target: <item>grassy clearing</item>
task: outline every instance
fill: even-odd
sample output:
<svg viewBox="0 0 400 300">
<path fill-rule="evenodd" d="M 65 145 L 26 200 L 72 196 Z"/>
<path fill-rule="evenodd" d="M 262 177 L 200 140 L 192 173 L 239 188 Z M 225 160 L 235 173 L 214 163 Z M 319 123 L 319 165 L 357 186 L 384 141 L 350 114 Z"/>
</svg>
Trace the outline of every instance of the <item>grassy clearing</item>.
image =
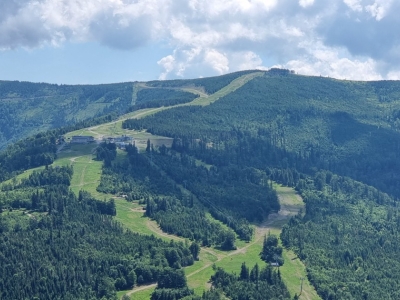
<svg viewBox="0 0 400 300">
<path fill-rule="evenodd" d="M 126 134 L 131 132 L 122 128 L 122 122 L 127 119 L 136 118 L 142 118 L 149 115 L 154 114 L 167 108 L 168 107 L 161 107 L 159 108 L 150 108 L 138 110 L 121 116 L 115 121 L 99 125 L 70 132 L 64 135 L 67 138 L 71 138 L 72 136 L 87 135 L 93 136 L 96 138 L 101 138 L 104 136 L 112 136 Z"/>
<path fill-rule="evenodd" d="M 88 155 L 79 157 L 72 161 L 74 169 L 74 175 L 71 181 L 71 188 L 76 194 L 81 190 L 85 190 L 91 193 L 95 196 L 99 195 L 96 190 L 100 180 L 102 166 L 102 162 L 93 160 L 92 155 Z"/>
<path fill-rule="evenodd" d="M 117 293 L 118 300 L 119 299 L 120 299 L 125 295 L 127 294 L 130 295 L 132 300 L 147 300 L 151 299 L 151 295 L 153 292 L 155 288 L 154 287 L 152 288 L 141 290 L 137 292 L 133 295 L 129 294 L 129 291 L 121 291 Z"/>
<path fill-rule="evenodd" d="M 257 242 L 246 246 L 248 247 L 239 248 L 237 251 L 225 252 L 216 252 L 218 256 L 205 252 L 202 248 L 202 253 L 201 260 L 206 259 L 205 266 L 196 270 L 192 270 L 186 267 L 185 272 L 187 275 L 189 287 L 194 289 L 194 290 L 197 295 L 201 295 L 204 290 L 208 290 L 210 286 L 209 280 L 214 273 L 213 264 L 224 269 L 229 272 L 239 273 L 241 265 L 244 261 L 251 269 L 257 262 L 261 267 L 266 264 L 260 259 L 259 254 L 262 248 L 261 244 Z"/>
<path fill-rule="evenodd" d="M 208 96 L 207 92 L 206 94 L 203 87 L 183 87 L 178 89 L 180 89 L 180 90 L 192 93 L 200 96 L 201 97 L 208 97 Z"/>
<path fill-rule="evenodd" d="M 30 214 L 27 210 L 23 209 L 15 209 L 11 211 L 10 210 L 2 212 L 1 217 L 7 220 L 7 225 L 8 223 L 9 228 L 14 228 L 17 226 L 26 229 L 29 225 L 29 220 L 32 216 L 33 215 L 38 215 L 38 213 Z"/>
<path fill-rule="evenodd" d="M 293 251 L 289 250 L 285 250 L 283 254 L 284 259 L 285 263 L 280 269 L 282 277 L 288 288 L 291 295 L 295 294 L 300 295 L 300 300 L 301 299 L 320 299 L 313 286 L 312 287 L 307 278 L 304 264 L 299 260 Z M 301 296 L 300 294 L 301 282 L 301 278 L 304 278 L 303 285 L 303 290 Z"/>
<path fill-rule="evenodd" d="M 213 94 L 206 97 L 204 96 L 199 97 L 192 101 L 192 102 L 179 105 L 176 106 L 180 106 L 197 105 L 204 106 L 209 105 L 214 102 L 223 97 L 236 90 L 251 80 L 255 78 L 264 74 L 263 72 L 255 72 L 253 73 L 247 74 L 237 78 L 234 80 L 229 84 L 220 90 Z"/>
<path fill-rule="evenodd" d="M 314 288 L 307 279 L 305 266 L 296 256 L 293 251 L 284 248 L 283 257 L 285 261 L 284 265 L 280 269 L 282 278 L 283 278 L 287 286 L 292 297 L 296 294 L 300 295 L 300 278 L 304 278 L 303 285 L 303 290 L 300 299 L 314 300 L 321 299 L 316 292 Z M 301 197 L 296 193 L 294 189 L 276 184 L 274 184 L 274 187 L 277 191 L 281 207 L 281 211 L 282 215 L 292 216 L 305 209 L 304 203 Z M 280 233 L 282 226 L 289 220 L 288 216 L 285 221 L 277 217 L 272 227 Z"/>
<path fill-rule="evenodd" d="M 56 161 L 58 161 L 61 159 L 70 159 L 72 158 L 90 154 L 94 152 L 94 150 L 97 146 L 97 144 L 95 143 L 92 143 L 88 144 L 69 144 L 64 147 L 61 152 L 57 154 L 57 158 L 58 157 Z"/>
<path fill-rule="evenodd" d="M 44 169 L 44 167 L 37 167 L 39 168 L 35 168 L 27 170 L 11 179 L 5 181 L 0 183 L 0 190 L 3 185 L 14 183 L 12 184 L 19 184 L 22 180 L 23 179 L 27 178 L 35 171 L 39 171 Z"/>
<path fill-rule="evenodd" d="M 132 203 L 128 202 L 124 199 L 117 198 L 115 201 L 117 213 L 116 219 L 120 222 L 127 228 L 135 232 L 143 234 L 151 235 L 155 233 L 148 228 L 147 223 L 148 218 L 144 216 L 144 211 L 140 208 L 143 208 L 133 201 Z"/>
<path fill-rule="evenodd" d="M 95 197 L 102 199 L 111 196 L 97 192 L 96 189 L 100 181 L 102 169 L 102 162 L 94 160 L 94 150 L 97 146 L 97 144 L 88 144 L 86 145 L 72 144 L 62 150 L 58 155 L 58 159 L 52 165 L 73 165 L 74 172 L 71 181 L 71 190 L 76 194 L 78 194 L 80 190 L 85 190 L 91 193 Z"/>
</svg>

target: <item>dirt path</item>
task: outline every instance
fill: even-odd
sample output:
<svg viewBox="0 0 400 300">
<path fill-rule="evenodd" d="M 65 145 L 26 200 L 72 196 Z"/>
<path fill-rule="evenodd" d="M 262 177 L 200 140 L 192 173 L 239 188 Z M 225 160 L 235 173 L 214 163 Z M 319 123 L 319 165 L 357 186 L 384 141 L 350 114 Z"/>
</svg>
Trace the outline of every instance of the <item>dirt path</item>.
<svg viewBox="0 0 400 300">
<path fill-rule="evenodd" d="M 66 145 L 68 143 L 64 142 L 57 148 L 56 154 L 59 154 Z"/>
<path fill-rule="evenodd" d="M 103 127 L 108 127 L 111 125 L 116 124 L 120 122 L 122 122 L 128 119 L 135 119 L 139 118 L 148 114 L 152 114 L 155 112 L 163 110 L 170 107 L 161 107 L 157 108 L 146 110 L 136 114 L 130 115 L 121 116 L 120 118 L 114 121 L 107 123 L 87 128 L 87 130 L 95 136 L 97 140 L 101 140 L 104 136 L 104 135 L 95 130 L 97 130 Z"/>
<path fill-rule="evenodd" d="M 177 241 L 184 241 L 184 239 L 180 237 L 166 233 L 163 231 L 161 229 L 157 224 L 156 222 L 149 219 L 146 222 L 147 227 L 153 232 L 157 235 L 160 236 L 164 237 Z"/>
<path fill-rule="evenodd" d="M 73 157 L 69 159 L 71 162 L 71 164 L 75 163 L 77 161 L 75 160 L 79 158 L 83 156 L 76 156 L 78 157 Z"/>
<path fill-rule="evenodd" d="M 80 186 L 83 186 L 85 182 L 84 181 L 85 174 L 86 172 L 87 166 L 86 163 L 82 171 L 80 181 Z"/>
</svg>

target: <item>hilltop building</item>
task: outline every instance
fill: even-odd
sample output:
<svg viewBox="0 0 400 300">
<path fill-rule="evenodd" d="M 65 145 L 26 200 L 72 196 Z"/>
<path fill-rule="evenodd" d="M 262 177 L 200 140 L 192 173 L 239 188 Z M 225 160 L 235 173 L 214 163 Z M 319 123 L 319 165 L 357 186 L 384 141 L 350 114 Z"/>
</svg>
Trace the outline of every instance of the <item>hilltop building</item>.
<svg viewBox="0 0 400 300">
<path fill-rule="evenodd" d="M 131 137 L 124 135 L 117 137 L 107 137 L 103 138 L 103 141 L 107 143 L 115 143 L 118 148 L 121 149 L 125 149 L 127 145 L 134 144 L 134 139 Z"/>
<path fill-rule="evenodd" d="M 81 144 L 85 144 L 90 143 L 95 141 L 94 137 L 92 136 L 72 136 L 70 143 Z"/>
</svg>

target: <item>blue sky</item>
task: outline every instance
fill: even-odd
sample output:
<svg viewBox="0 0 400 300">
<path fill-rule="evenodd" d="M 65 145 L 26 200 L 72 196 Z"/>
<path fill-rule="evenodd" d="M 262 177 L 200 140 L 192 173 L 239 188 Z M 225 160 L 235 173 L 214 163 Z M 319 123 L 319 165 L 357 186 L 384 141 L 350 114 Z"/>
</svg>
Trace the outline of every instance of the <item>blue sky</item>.
<svg viewBox="0 0 400 300">
<path fill-rule="evenodd" d="M 291 69 L 300 74 L 329 76 L 336 78 L 362 80 L 400 79 L 400 20 L 398 16 L 400 1 L 394 0 L 174 0 L 0 0 L 0 80 L 14 80 L 74 84 L 119 82 L 124 81 L 144 81 L 156 79 L 193 78 L 218 75 L 245 69 L 280 67 Z"/>
<path fill-rule="evenodd" d="M 0 52 L 0 80 L 15 80 L 24 81 L 45 82 L 63 84 L 90 84 L 135 81 L 145 81 L 157 79 L 162 69 L 157 63 L 160 58 L 169 54 L 169 49 L 157 44 L 130 50 L 113 49 L 94 42 L 78 43 L 67 42 L 57 47 L 49 46 L 31 49 L 21 49 L 23 48 Z"/>
</svg>

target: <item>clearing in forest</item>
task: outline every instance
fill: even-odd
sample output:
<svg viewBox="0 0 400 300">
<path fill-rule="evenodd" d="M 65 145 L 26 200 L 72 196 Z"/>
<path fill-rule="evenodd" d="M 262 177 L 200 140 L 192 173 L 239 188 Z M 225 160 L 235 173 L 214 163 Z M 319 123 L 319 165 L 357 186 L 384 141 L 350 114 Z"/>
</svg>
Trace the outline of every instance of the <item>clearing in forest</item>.
<svg viewBox="0 0 400 300">
<path fill-rule="evenodd" d="M 211 95 L 207 96 L 202 96 L 188 103 L 176 105 L 176 107 L 180 106 L 197 105 L 204 106 L 209 105 L 214 102 L 223 97 L 233 92 L 248 82 L 257 77 L 260 76 L 264 75 L 264 72 L 256 72 L 248 74 L 239 77 L 234 80 L 229 84 L 220 90 Z"/>
</svg>

